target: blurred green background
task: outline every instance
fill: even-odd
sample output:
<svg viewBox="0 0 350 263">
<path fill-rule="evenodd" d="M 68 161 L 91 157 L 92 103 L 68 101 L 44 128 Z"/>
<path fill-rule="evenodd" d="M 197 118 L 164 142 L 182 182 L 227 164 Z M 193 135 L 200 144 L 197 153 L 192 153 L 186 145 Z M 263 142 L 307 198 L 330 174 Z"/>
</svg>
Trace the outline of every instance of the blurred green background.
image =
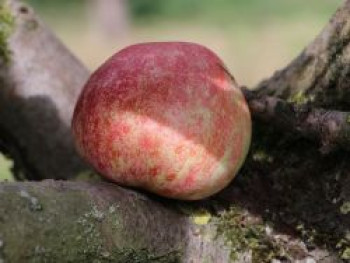
<svg viewBox="0 0 350 263">
<path fill-rule="evenodd" d="M 247 85 L 251 87 L 285 65 L 301 51 L 320 31 L 340 4 L 342 0 L 199 0 L 115 0 L 120 5 L 113 4 L 111 0 L 27 0 L 36 10 L 43 19 L 76 56 L 81 60 L 92 70 L 99 66 L 104 60 L 123 47 L 134 43 L 150 41 L 188 41 L 200 43 L 212 49 L 222 58 L 240 84 Z M 0 155 L 0 180 L 11 180 L 9 169 L 12 164 Z"/>
</svg>

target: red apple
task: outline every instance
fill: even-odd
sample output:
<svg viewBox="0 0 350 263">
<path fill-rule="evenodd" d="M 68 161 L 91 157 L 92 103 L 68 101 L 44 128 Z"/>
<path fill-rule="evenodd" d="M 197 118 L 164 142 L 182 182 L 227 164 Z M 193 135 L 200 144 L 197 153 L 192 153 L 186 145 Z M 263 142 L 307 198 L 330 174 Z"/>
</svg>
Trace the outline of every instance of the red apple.
<svg viewBox="0 0 350 263">
<path fill-rule="evenodd" d="M 236 83 L 227 71 L 223 63 L 213 52 L 198 44 L 179 42 L 134 44 L 115 54 L 96 71 L 92 75 L 85 86 L 76 105 L 72 125 L 73 134 L 79 151 L 82 155 L 96 170 L 109 179 L 120 184 L 144 189 L 166 197 L 187 200 L 194 200 L 207 197 L 219 191 L 229 184 L 243 163 L 249 147 L 251 136 L 251 118 L 246 102 Z"/>
</svg>

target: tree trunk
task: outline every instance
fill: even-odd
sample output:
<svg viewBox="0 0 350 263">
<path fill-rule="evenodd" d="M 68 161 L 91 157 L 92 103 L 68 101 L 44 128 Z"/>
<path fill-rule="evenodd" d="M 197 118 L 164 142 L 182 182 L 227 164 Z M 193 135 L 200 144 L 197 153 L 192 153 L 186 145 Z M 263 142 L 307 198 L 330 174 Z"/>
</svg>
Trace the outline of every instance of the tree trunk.
<svg viewBox="0 0 350 263">
<path fill-rule="evenodd" d="M 326 116 L 342 116 L 343 126 L 350 107 L 349 103 L 350 61 L 349 43 L 350 29 L 350 0 L 348 0 L 337 12 L 323 32 L 288 66 L 260 84 L 255 91 L 246 93 L 254 119 L 252 144 L 250 153 L 242 170 L 231 186 L 209 200 L 189 203 L 172 201 L 153 197 L 107 184 L 68 183 L 56 182 L 4 184 L 0 186 L 0 257 L 10 262 L 49 262 L 57 257 L 60 262 L 129 262 L 223 262 L 269 262 L 273 259 L 289 262 L 308 262 L 311 258 L 319 262 L 345 262 L 350 259 L 350 168 L 348 147 L 341 147 L 341 141 L 350 146 L 347 135 L 331 136 L 343 127 Z M 3 142 L 17 153 L 11 156 L 23 155 L 26 151 L 38 152 L 39 159 L 19 158 L 24 171 L 29 171 L 27 178 L 53 178 L 70 177 L 81 169 L 67 168 L 58 156 L 60 147 L 71 149 L 61 156 L 67 162 L 77 160 L 67 128 L 78 90 L 87 76 L 87 71 L 57 41 L 40 22 L 32 30 L 33 13 L 12 0 L 12 15 L 16 20 L 28 17 L 21 23 L 16 23 L 7 46 L 1 43 L 4 63 L 1 72 L 2 85 L 0 119 L 0 127 L 7 127 L 6 136 L 0 136 Z M 22 45 L 34 34 L 39 33 L 50 36 L 45 45 L 32 39 L 35 46 Z M 35 100 L 33 115 L 23 114 L 28 111 L 16 104 L 23 105 L 38 97 L 44 100 Z M 45 118 L 46 104 L 54 108 L 56 118 Z M 68 136 L 52 136 L 53 127 L 62 127 Z M 38 146 L 51 149 L 55 157 L 51 161 L 48 152 L 37 150 Z M 20 132 L 24 123 L 34 132 L 27 135 Z M 307 116 L 316 116 L 317 121 L 310 124 Z M 13 126 L 4 126 L 17 119 L 22 120 Z M 59 66 L 47 63 L 56 57 Z M 47 123 L 56 124 L 46 132 Z M 33 56 L 33 50 L 39 50 L 40 56 Z M 39 142 L 43 145 L 29 144 L 30 140 Z M 37 128 L 42 126 L 44 132 L 35 132 Z M 45 74 L 51 76 L 49 85 Z M 21 44 L 13 45 L 16 39 Z M 78 160 L 78 167 L 84 167 Z M 8 20 L 6 15 L 1 21 Z"/>
</svg>

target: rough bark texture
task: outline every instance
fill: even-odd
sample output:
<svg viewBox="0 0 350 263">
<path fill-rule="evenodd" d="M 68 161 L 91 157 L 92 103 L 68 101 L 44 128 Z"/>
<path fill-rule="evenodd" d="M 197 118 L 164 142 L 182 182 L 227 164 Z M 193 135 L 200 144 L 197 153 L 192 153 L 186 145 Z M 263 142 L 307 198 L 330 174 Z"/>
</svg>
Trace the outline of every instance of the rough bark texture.
<svg viewBox="0 0 350 263">
<path fill-rule="evenodd" d="M 350 260 L 350 172 L 349 153 L 340 147 L 331 152 L 320 151 L 320 145 L 299 133 L 276 129 L 281 124 L 273 118 L 261 123 L 255 110 L 253 143 L 250 154 L 241 172 L 232 185 L 211 200 L 191 203 L 181 203 L 152 197 L 106 184 L 67 183 L 57 182 L 4 184 L 0 186 L 0 259 L 12 262 L 49 262 L 59 258 L 60 262 L 163 262 L 187 262 L 192 257 L 195 262 L 209 254 L 208 262 L 227 262 L 238 258 L 238 262 L 269 262 L 273 259 L 289 262 L 311 262 L 306 260 L 311 258 L 319 262 L 345 262 Z M 0 94 L 0 137 L 12 154 L 26 170 L 28 178 L 57 178 L 69 176 L 79 171 L 80 163 L 76 158 L 67 128 L 77 93 L 76 87 L 88 73 L 53 37 L 33 15 L 29 9 L 20 8 L 16 1 L 12 1 L 12 10 L 16 23 L 8 47 L 0 41 L 3 63 L 0 72 L 2 87 Z M 327 111 L 349 111 L 350 55 L 350 1 L 346 1 L 317 39 L 296 59 L 287 67 L 259 85 L 254 94 L 258 96 L 273 96 L 293 105 L 322 108 Z M 294 113 L 275 108 L 274 116 L 283 116 L 283 120 L 292 119 Z M 27 44 L 14 45 L 15 39 L 25 39 Z M 37 159 L 32 159 L 28 153 L 40 153 Z M 69 150 L 60 155 L 60 148 Z M 41 147 L 50 149 L 55 151 L 42 151 Z M 1 21 L 12 21 L 6 16 Z M 212 238 L 219 235 L 219 242 Z M 54 58 L 56 63 L 47 63 Z M 71 161 L 76 164 L 68 168 Z M 49 76 L 51 85 L 47 85 Z M 28 141 L 41 142 L 36 144 Z M 1 33 L 0 37 L 8 35 Z"/>
<path fill-rule="evenodd" d="M 338 260 L 349 261 L 350 256 L 350 173 L 349 152 L 338 147 L 334 152 L 309 138 L 328 131 L 322 129 L 323 125 L 316 125 L 312 136 L 304 136 L 298 130 L 297 123 L 293 123 L 296 111 L 287 109 L 283 107 L 273 107 L 274 112 L 269 111 L 262 114 L 267 120 L 261 122 L 261 116 L 255 115 L 253 129 L 254 133 L 250 156 L 246 162 L 244 168 L 232 187 L 226 190 L 232 197 L 228 199 L 241 204 L 252 212 L 256 213 L 286 234 L 300 237 L 304 242 L 309 253 L 313 253 L 317 247 L 327 248 L 329 252 L 338 254 Z M 322 109 L 321 115 L 325 118 L 323 124 L 328 121 L 338 123 L 338 118 L 332 118 L 332 112 L 341 110 L 345 114 L 350 111 L 349 99 L 350 67 L 350 1 L 345 1 L 319 36 L 288 66 L 260 84 L 254 91 L 255 97 L 272 96 L 274 102 L 279 101 L 284 105 L 291 103 L 300 109 L 304 107 L 308 109 Z M 275 129 L 285 121 L 289 128 L 283 130 Z M 314 116 L 321 112 L 305 111 Z M 343 124 L 349 119 L 345 116 Z M 337 262 L 336 258 L 328 262 Z M 323 119 L 318 117 L 317 122 Z M 343 134 L 348 138 L 349 134 Z M 268 118 L 274 116 L 279 118 Z"/>
<path fill-rule="evenodd" d="M 136 263 L 157 262 L 247 262 L 269 262 L 275 257 L 287 260 L 305 262 L 311 258 L 302 242 L 294 238 L 281 235 L 271 226 L 267 229 L 261 220 L 243 208 L 236 207 L 224 210 L 224 206 L 218 204 L 219 200 L 208 200 L 200 202 L 186 203 L 169 200 L 126 189 L 107 183 L 82 183 L 47 180 L 39 183 L 0 183 L 0 261 L 5 262 L 130 262 Z M 324 251 L 318 251 L 312 257 L 318 260 L 328 254 Z"/>
<path fill-rule="evenodd" d="M 289 133 L 293 133 L 304 138 L 307 138 L 313 141 L 321 144 L 321 151 L 324 153 L 328 153 L 335 150 L 341 149 L 350 150 L 350 112 L 346 112 L 313 107 L 309 103 L 299 105 L 299 104 L 286 101 L 277 97 L 269 96 L 261 96 L 255 91 L 251 91 L 243 87 L 242 88 L 249 105 L 250 110 L 253 116 L 260 121 L 272 124 L 275 128 Z"/>
<path fill-rule="evenodd" d="M 176 210 L 174 202 L 154 198 L 107 183 L 81 183 L 50 181 L 44 181 L 40 183 L 26 183 L 0 184 L 0 261 L 5 262 L 118 262 L 228 262 L 230 251 L 223 246 L 222 238 L 216 238 L 213 224 L 202 225 L 196 224 L 194 219 Z"/>
<path fill-rule="evenodd" d="M 343 5 L 332 18 L 330 22 L 314 41 L 295 59 L 286 68 L 275 73 L 271 78 L 264 81 L 258 85 L 257 89 L 260 95 L 269 95 L 300 103 L 310 102 L 314 105 L 334 109 L 349 110 L 350 104 L 350 81 L 349 83 L 350 72 L 350 1 L 345 1 Z"/>
<path fill-rule="evenodd" d="M 85 68 L 61 43 L 39 19 L 29 7 L 18 1 L 8 1 L 8 4 L 2 3 L 0 20 L 1 26 L 0 79 L 1 86 L 0 91 L 0 149 L 15 160 L 14 175 L 19 179 L 25 178 L 35 180 L 47 178 L 69 178 L 84 169 L 84 165 L 75 152 L 70 133 L 70 121 L 74 105 L 81 88 L 89 73 Z"/>
</svg>

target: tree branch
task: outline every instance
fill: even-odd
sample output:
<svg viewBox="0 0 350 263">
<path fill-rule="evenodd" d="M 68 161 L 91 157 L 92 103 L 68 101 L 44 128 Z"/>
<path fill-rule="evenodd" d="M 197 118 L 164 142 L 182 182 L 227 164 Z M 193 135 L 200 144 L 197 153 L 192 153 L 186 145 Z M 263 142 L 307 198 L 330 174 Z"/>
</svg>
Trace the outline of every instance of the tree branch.
<svg viewBox="0 0 350 263">
<path fill-rule="evenodd" d="M 258 218 L 248 211 L 237 207 L 220 215 L 209 210 L 210 201 L 186 203 L 162 199 L 122 188 L 114 184 L 102 183 L 89 183 L 45 180 L 41 182 L 13 183 L 0 183 L 0 260 L 7 262 L 125 262 L 154 263 L 227 262 L 247 263 L 252 262 L 268 262 L 275 257 L 287 257 L 291 260 L 310 258 L 302 242 L 292 237 L 288 237 L 289 242 L 281 241 L 279 235 L 271 227 L 268 234 Z M 312 255 L 315 260 L 329 252 L 323 251 Z"/>
<path fill-rule="evenodd" d="M 0 260 L 7 262 L 46 262 L 45 258 L 51 262 L 145 262 L 203 262 L 207 260 L 211 262 L 229 262 L 230 250 L 225 247 L 221 238 L 215 238 L 215 227 L 211 224 L 196 225 L 192 218 L 174 209 L 174 202 L 158 201 L 154 198 L 107 183 L 81 183 L 50 181 L 45 181 L 38 183 L 24 183 L 0 184 Z"/>
<path fill-rule="evenodd" d="M 242 90 L 248 102 L 253 117 L 266 123 L 272 124 L 275 128 L 280 129 L 292 134 L 310 139 L 314 141 L 318 141 L 322 144 L 321 151 L 324 153 L 328 153 L 332 150 L 339 148 L 350 150 L 350 112 L 345 112 L 312 107 L 308 104 L 303 104 L 299 105 L 294 103 L 290 103 L 276 97 L 268 96 L 259 96 L 256 91 L 251 91 L 243 87 Z"/>
<path fill-rule="evenodd" d="M 296 58 L 285 68 L 276 72 L 272 77 L 260 83 L 256 89 L 260 95 L 264 95 L 275 96 L 286 100 L 308 102 L 315 106 L 330 109 L 346 111 L 350 111 L 350 18 L 350 0 L 346 0 L 333 16 L 329 23 L 313 42 L 308 45 L 300 55 Z"/>
<path fill-rule="evenodd" d="M 15 162 L 14 173 L 17 179 L 25 179 L 38 180 L 46 178 L 71 178 L 86 168 L 75 151 L 70 132 L 70 121 L 74 105 L 81 88 L 89 75 L 88 71 L 64 46 L 51 32 L 35 14 L 31 8 L 20 1 L 10 0 L 0 5 L 0 34 L 1 38 L 0 69 L 0 150 L 9 155 Z"/>
</svg>

